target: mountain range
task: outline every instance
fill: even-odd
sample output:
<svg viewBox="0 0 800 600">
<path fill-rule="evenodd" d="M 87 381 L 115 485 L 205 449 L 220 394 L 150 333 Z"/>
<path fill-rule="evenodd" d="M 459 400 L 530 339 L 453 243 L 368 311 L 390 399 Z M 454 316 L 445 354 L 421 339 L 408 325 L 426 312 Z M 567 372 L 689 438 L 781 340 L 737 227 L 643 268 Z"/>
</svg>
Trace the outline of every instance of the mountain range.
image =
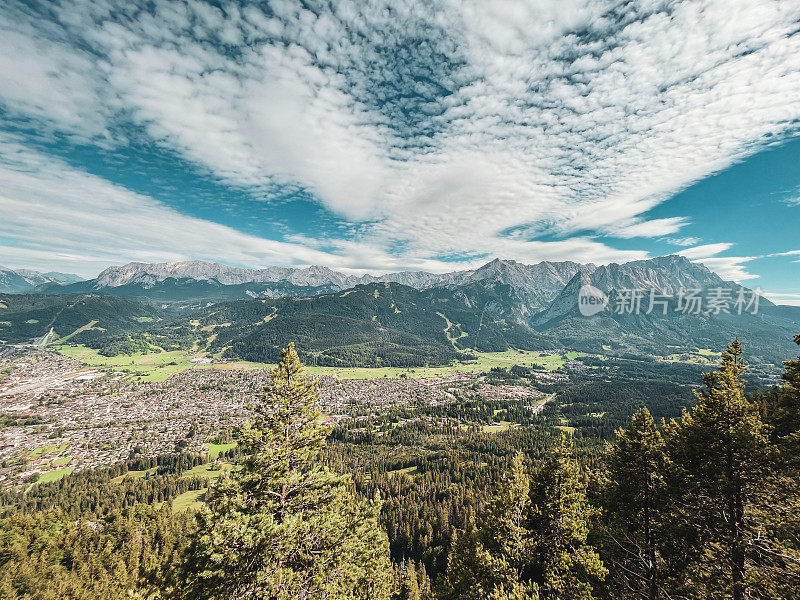
<svg viewBox="0 0 800 600">
<path fill-rule="evenodd" d="M 82 278 L 76 275 L 57 272 L 51 272 L 43 273 L 26 269 L 20 269 L 14 270 L 0 265 L 0 293 L 24 293 L 32 291 L 39 286 L 50 284 L 57 285 L 73 284 L 82 280 Z"/>
<path fill-rule="evenodd" d="M 477 269 L 440 274 L 416 272 L 353 276 L 322 267 L 245 269 L 198 261 L 154 264 L 135 263 L 107 269 L 92 280 L 69 283 L 48 282 L 35 288 L 37 293 L 4 300 L 9 309 L 15 305 L 13 318 L 0 318 L 0 339 L 19 341 L 48 333 L 39 330 L 52 321 L 57 336 L 73 333 L 95 298 L 117 297 L 133 302 L 111 304 L 127 314 L 114 321 L 103 307 L 103 318 L 70 338 L 73 342 L 90 343 L 99 348 L 142 346 L 201 348 L 214 353 L 257 361 L 273 361 L 281 347 L 294 340 L 311 362 L 333 365 L 403 365 L 440 364 L 476 351 L 515 349 L 572 349 L 601 354 L 670 355 L 678 350 L 717 349 L 738 335 L 760 361 L 775 364 L 792 351 L 792 336 L 800 330 L 800 307 L 777 306 L 760 297 L 758 314 L 738 314 L 733 305 L 717 314 L 685 314 L 672 297 L 661 310 L 649 315 L 646 297 L 639 312 L 607 310 L 588 318 L 579 311 L 579 297 L 588 285 L 606 295 L 612 307 L 625 290 L 642 289 L 667 297 L 682 289 L 696 289 L 708 294 L 715 289 L 728 289 L 731 305 L 738 291 L 752 296 L 752 292 L 681 256 L 666 256 L 645 260 L 599 266 L 566 261 L 527 265 L 510 260 L 494 260 Z M 25 302 L 40 306 L 47 304 L 54 317 L 24 312 Z M 85 298 L 79 313 L 72 308 L 76 298 Z M 71 306 L 65 313 L 58 313 L 59 302 Z"/>
<path fill-rule="evenodd" d="M 35 291 L 48 294 L 79 293 L 95 293 L 144 298 L 167 302 L 199 300 L 219 301 L 252 298 L 308 296 L 332 293 L 371 283 L 398 283 L 421 290 L 435 287 L 460 286 L 476 282 L 494 282 L 508 285 L 514 289 L 530 313 L 544 310 L 578 273 L 589 275 L 596 286 L 606 290 L 624 287 L 653 287 L 662 291 L 682 287 L 703 287 L 719 284 L 723 280 L 704 267 L 679 256 L 667 256 L 647 260 L 601 266 L 566 261 L 558 262 L 544 261 L 530 266 L 511 260 L 496 259 L 479 268 L 438 274 L 420 271 L 406 271 L 381 275 L 350 275 L 319 266 L 303 268 L 272 267 L 264 269 L 248 269 L 201 261 L 154 263 L 131 263 L 107 268 L 94 279 L 77 282 L 51 281 L 39 286 Z"/>
</svg>

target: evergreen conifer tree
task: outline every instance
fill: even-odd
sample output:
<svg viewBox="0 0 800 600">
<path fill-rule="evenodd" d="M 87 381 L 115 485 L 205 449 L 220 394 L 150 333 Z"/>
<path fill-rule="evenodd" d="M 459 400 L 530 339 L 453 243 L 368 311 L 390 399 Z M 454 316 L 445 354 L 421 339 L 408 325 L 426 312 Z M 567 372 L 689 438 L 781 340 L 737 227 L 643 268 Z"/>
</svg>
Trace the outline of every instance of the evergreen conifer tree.
<svg viewBox="0 0 800 600">
<path fill-rule="evenodd" d="M 424 564 L 421 560 L 417 568 L 417 576 L 419 587 L 420 596 L 421 600 L 433 600 L 431 581 Z"/>
<path fill-rule="evenodd" d="M 800 356 L 796 360 L 784 361 L 785 371 L 782 376 L 785 383 L 778 396 L 778 402 L 773 419 L 775 427 L 775 432 L 790 449 L 796 458 L 800 459 L 797 455 L 797 451 L 800 450 Z M 794 341 L 800 346 L 800 335 L 796 335 Z"/>
<path fill-rule="evenodd" d="M 239 433 L 239 445 L 245 457 L 240 467 L 208 491 L 207 506 L 198 512 L 198 532 L 190 549 L 183 597 L 195 599 L 257 600 L 375 600 L 389 597 L 392 583 L 386 536 L 377 525 L 380 501 L 357 501 L 349 488 L 349 478 L 332 473 L 318 464 L 318 456 L 326 435 L 318 423 L 316 382 L 307 378 L 292 344 L 282 352 L 281 361 L 271 374 L 272 382 L 253 409 L 256 416 L 252 424 L 246 423 Z"/>
<path fill-rule="evenodd" d="M 530 544 L 529 533 L 525 528 L 529 499 L 530 480 L 526 471 L 522 454 L 518 453 L 514 458 L 510 470 L 503 477 L 491 505 L 486 522 L 480 531 L 468 530 L 461 532 L 448 565 L 446 598 L 458 599 L 515 598 L 509 594 L 529 594 L 524 598 L 538 598 L 535 584 L 523 580 L 530 561 Z"/>
<path fill-rule="evenodd" d="M 604 558 L 611 568 L 612 578 L 621 597 L 656 599 L 662 596 L 662 569 L 661 546 L 665 544 L 663 526 L 663 515 L 666 486 L 665 482 L 666 464 L 664 441 L 648 409 L 644 408 L 635 413 L 627 428 L 618 430 L 616 442 L 608 447 L 606 457 L 609 485 L 605 499 L 608 527 L 606 532 L 609 538 Z"/>
<path fill-rule="evenodd" d="M 705 388 L 695 392 L 699 403 L 678 421 L 673 421 L 667 429 L 668 453 L 676 469 L 677 511 L 673 518 L 680 526 L 675 530 L 687 532 L 695 553 L 692 564 L 680 577 L 686 589 L 702 598 L 783 598 L 789 571 L 787 564 L 793 557 L 775 535 L 776 519 L 780 519 L 781 506 L 776 506 L 774 454 L 767 437 L 768 429 L 761 420 L 758 409 L 744 394 L 744 366 L 742 345 L 736 339 L 723 353 L 719 370 L 703 375 Z"/>
<path fill-rule="evenodd" d="M 588 541 L 590 520 L 594 511 L 586 498 L 586 484 L 579 465 L 573 457 L 573 444 L 563 433 L 539 473 L 533 478 L 531 488 L 531 506 L 529 511 L 528 526 L 533 543 L 532 554 L 532 564 L 534 579 L 538 582 L 540 597 L 550 600 L 590 600 L 594 598 L 594 583 L 602 581 L 607 574 L 598 554 Z"/>
<path fill-rule="evenodd" d="M 420 593 L 416 570 L 413 561 L 409 560 L 403 562 L 400 569 L 400 580 L 399 591 L 397 596 L 397 600 L 420 600 Z"/>
<path fill-rule="evenodd" d="M 477 531 L 462 531 L 451 553 L 444 599 L 537 600 L 544 597 L 554 600 L 592 600 L 593 584 L 604 579 L 606 572 L 596 551 L 588 542 L 589 521 L 594 511 L 586 499 L 586 485 L 579 465 L 572 457 L 572 443 L 562 435 L 538 474 L 531 480 L 527 473 L 521 453 L 516 456 L 509 471 L 504 477 L 492 503 L 484 527 Z"/>
</svg>

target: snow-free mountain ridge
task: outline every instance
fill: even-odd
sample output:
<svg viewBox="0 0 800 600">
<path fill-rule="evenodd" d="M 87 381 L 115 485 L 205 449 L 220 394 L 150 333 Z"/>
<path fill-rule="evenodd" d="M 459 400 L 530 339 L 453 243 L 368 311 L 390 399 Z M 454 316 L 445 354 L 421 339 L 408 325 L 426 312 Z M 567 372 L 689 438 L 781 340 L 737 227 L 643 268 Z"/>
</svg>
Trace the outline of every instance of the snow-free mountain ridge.
<svg viewBox="0 0 800 600">
<path fill-rule="evenodd" d="M 151 263 L 136 262 L 107 268 L 94 279 L 65 285 L 51 280 L 35 290 L 48 294 L 75 293 L 97 293 L 171 301 L 206 299 L 215 302 L 235 299 L 316 295 L 336 292 L 371 283 L 397 283 L 421 290 L 433 288 L 496 284 L 508 286 L 520 303 L 520 309 L 528 315 L 551 309 L 556 313 L 560 312 L 551 303 L 566 295 L 564 307 L 573 302 L 577 291 L 566 288 L 577 275 L 605 292 L 622 289 L 653 289 L 660 293 L 673 294 L 680 288 L 706 288 L 736 285 L 725 281 L 702 264 L 695 263 L 682 256 L 671 255 L 621 264 L 615 263 L 599 266 L 568 261 L 545 261 L 530 265 L 511 260 L 495 259 L 476 269 L 439 274 L 420 271 L 407 271 L 377 275 L 367 274 L 359 276 L 343 273 L 320 265 L 303 268 L 273 267 L 261 269 L 242 268 L 202 261 Z M 31 291 L 18 285 L 17 289 L 4 291 Z"/>
<path fill-rule="evenodd" d="M 421 271 L 407 271 L 378 275 L 349 275 L 321 266 L 302 268 L 274 267 L 262 269 L 248 269 L 201 261 L 154 263 L 131 263 L 106 269 L 91 283 L 94 290 L 132 285 L 147 289 L 169 279 L 190 279 L 198 281 L 211 281 L 224 285 L 285 282 L 300 287 L 319 287 L 329 291 L 338 291 L 369 283 L 394 282 L 420 289 L 445 286 L 456 286 L 476 282 L 496 282 L 511 286 L 530 307 L 545 308 L 578 272 L 590 275 L 592 284 L 603 290 L 640 287 L 653 288 L 663 293 L 672 292 L 681 287 L 706 287 L 724 284 L 723 280 L 704 266 L 680 256 L 672 255 L 625 263 L 599 266 L 568 261 L 545 261 L 530 265 L 511 260 L 495 259 L 477 269 L 438 274 Z"/>
<path fill-rule="evenodd" d="M 83 280 L 78 275 L 55 272 L 40 273 L 36 271 L 25 269 L 11 269 L 0 265 L 0 293 L 23 293 L 32 291 L 37 286 L 48 284 L 70 284 Z"/>
</svg>

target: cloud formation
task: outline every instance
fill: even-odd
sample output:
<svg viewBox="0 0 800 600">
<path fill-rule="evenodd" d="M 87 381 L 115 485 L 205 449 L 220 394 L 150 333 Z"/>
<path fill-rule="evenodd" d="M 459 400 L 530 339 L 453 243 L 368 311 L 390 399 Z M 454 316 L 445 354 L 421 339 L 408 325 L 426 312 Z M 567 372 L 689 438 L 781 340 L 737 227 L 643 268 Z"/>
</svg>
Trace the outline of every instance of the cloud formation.
<svg viewBox="0 0 800 600">
<path fill-rule="evenodd" d="M 157 262 L 168 256 L 176 260 L 199 258 L 223 260 L 232 264 L 301 264 L 328 263 L 349 266 L 341 258 L 297 244 L 285 243 L 246 235 L 224 226 L 185 216 L 150 199 L 26 149 L 0 134 L 0 181 L 4 182 L 0 194 L 0 253 L 9 264 L 19 264 L 22 257 L 31 268 L 52 269 L 52 265 L 87 276 L 94 276 L 102 268 L 117 263 L 122 258 L 145 262 Z"/>
<path fill-rule="evenodd" d="M 728 165 L 790 130 L 800 120 L 800 33 L 800 3 L 735 0 L 634 1 L 623 6 L 610 0 L 464 1 L 382 1 L 224 3 L 222 9 L 199 0 L 145 4 L 71 0 L 51 3 L 44 14 L 14 1 L 0 15 L 0 101 L 9 115 L 32 122 L 40 130 L 103 146 L 125 145 L 136 134 L 178 153 L 233 186 L 242 187 L 269 202 L 275 185 L 303 188 L 328 209 L 353 223 L 353 236 L 315 241 L 335 251 L 323 254 L 310 243 L 293 243 L 292 261 L 376 269 L 427 265 L 441 271 L 441 257 L 500 255 L 522 260 L 567 259 L 598 263 L 644 258 L 646 251 L 614 249 L 606 238 L 673 238 L 689 222 L 686 216 L 647 218 L 647 212 L 677 190 Z M 739 280 L 751 276 L 741 267 L 748 257 L 722 258 L 720 245 L 683 251 Z M 277 246 L 250 240 L 234 260 L 251 265 L 248 255 Z M 206 252 L 181 236 L 185 246 L 168 245 L 181 255 Z M 169 217 L 173 228 L 186 225 L 176 212 Z M 51 189 L 48 203 L 62 202 Z M 74 174 L 75 186 L 87 181 Z"/>
</svg>

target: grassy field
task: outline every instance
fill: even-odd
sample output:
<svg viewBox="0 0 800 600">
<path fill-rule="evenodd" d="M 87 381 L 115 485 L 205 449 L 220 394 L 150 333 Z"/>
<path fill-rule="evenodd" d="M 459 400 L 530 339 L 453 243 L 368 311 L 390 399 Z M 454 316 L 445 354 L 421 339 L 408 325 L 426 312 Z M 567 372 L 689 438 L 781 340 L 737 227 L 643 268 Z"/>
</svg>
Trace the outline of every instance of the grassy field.
<svg viewBox="0 0 800 600">
<path fill-rule="evenodd" d="M 548 370 L 556 370 L 564 365 L 565 358 L 559 354 L 531 351 L 509 350 L 504 352 L 477 353 L 477 360 L 466 362 L 455 362 L 448 366 L 410 368 L 390 367 L 364 368 L 308 367 L 307 371 L 313 375 L 334 375 L 342 379 L 407 378 L 427 378 L 447 376 L 457 372 L 474 373 L 487 371 L 495 367 L 507 368 L 515 365 L 530 366 L 537 365 Z M 198 355 L 184 351 L 176 351 L 108 357 L 100 355 L 98 351 L 81 345 L 62 345 L 52 347 L 55 351 L 78 360 L 91 367 L 130 372 L 143 381 L 163 381 L 173 374 L 192 368 L 205 369 L 247 369 L 270 368 L 275 365 L 243 361 L 217 364 L 198 364 L 191 361 Z M 583 354 L 569 351 L 565 357 L 572 360 Z"/>
<path fill-rule="evenodd" d="M 146 474 L 151 473 L 155 473 L 158 467 L 154 467 L 147 470 L 130 470 L 126 473 L 112 479 L 113 482 L 117 482 L 121 481 L 127 477 L 134 478 L 143 478 Z"/>
<path fill-rule="evenodd" d="M 691 364 L 710 365 L 718 363 L 722 353 L 707 349 L 697 349 L 694 351 L 690 351 L 672 354 L 667 356 L 664 360 L 671 362 L 689 363 Z"/>
<path fill-rule="evenodd" d="M 396 367 L 366 368 L 307 367 L 310 374 L 326 375 L 335 375 L 343 379 L 350 379 L 395 378 L 403 376 L 411 378 L 427 378 L 447 376 L 457 372 L 476 373 L 487 371 L 495 367 L 508 368 L 515 365 L 528 366 L 538 365 L 548 370 L 555 371 L 564 365 L 565 360 L 561 355 L 532 351 L 509 350 L 504 352 L 478 353 L 478 360 L 462 363 L 455 363 L 446 366 L 432 367 L 400 368 Z M 581 353 L 569 353 L 568 358 L 577 358 Z"/>
<path fill-rule="evenodd" d="M 206 450 L 207 449 L 209 456 L 212 460 L 216 460 L 222 453 L 226 452 L 231 449 L 236 447 L 237 443 L 223 444 L 216 444 L 210 443 L 205 445 Z"/>
<path fill-rule="evenodd" d="M 174 374 L 192 368 L 200 368 L 233 369 L 264 368 L 270 365 L 245 362 L 222 364 L 197 364 L 191 361 L 197 355 L 180 350 L 165 352 L 153 352 L 146 354 L 139 353 L 109 357 L 100 355 L 98 351 L 81 345 L 61 345 L 52 347 L 53 350 L 82 362 L 89 366 L 104 369 L 108 368 L 132 373 L 143 381 L 162 381 Z"/>
<path fill-rule="evenodd" d="M 516 425 L 510 422 L 506 421 L 501 421 L 496 424 L 488 425 L 483 425 L 480 430 L 484 433 L 498 433 L 503 432 Z"/>
<path fill-rule="evenodd" d="M 64 477 L 72 473 L 73 469 L 74 468 L 68 467 L 67 468 L 46 472 L 41 475 L 38 481 L 40 483 L 48 483 L 58 481 Z"/>
<path fill-rule="evenodd" d="M 560 421 L 562 421 L 560 425 L 555 426 L 555 428 L 569 435 L 573 435 L 577 428 L 568 425 L 568 420 L 562 417 Z"/>
<path fill-rule="evenodd" d="M 404 474 L 409 476 L 413 478 L 413 477 L 417 475 L 418 471 L 418 466 L 412 466 L 406 468 L 394 470 L 387 473 L 390 475 L 395 475 Z"/>
<path fill-rule="evenodd" d="M 180 512 L 189 509 L 196 509 L 202 506 L 202 499 L 208 488 L 204 488 L 199 490 L 194 490 L 183 493 L 174 498 L 172 505 L 173 512 Z"/>
</svg>

